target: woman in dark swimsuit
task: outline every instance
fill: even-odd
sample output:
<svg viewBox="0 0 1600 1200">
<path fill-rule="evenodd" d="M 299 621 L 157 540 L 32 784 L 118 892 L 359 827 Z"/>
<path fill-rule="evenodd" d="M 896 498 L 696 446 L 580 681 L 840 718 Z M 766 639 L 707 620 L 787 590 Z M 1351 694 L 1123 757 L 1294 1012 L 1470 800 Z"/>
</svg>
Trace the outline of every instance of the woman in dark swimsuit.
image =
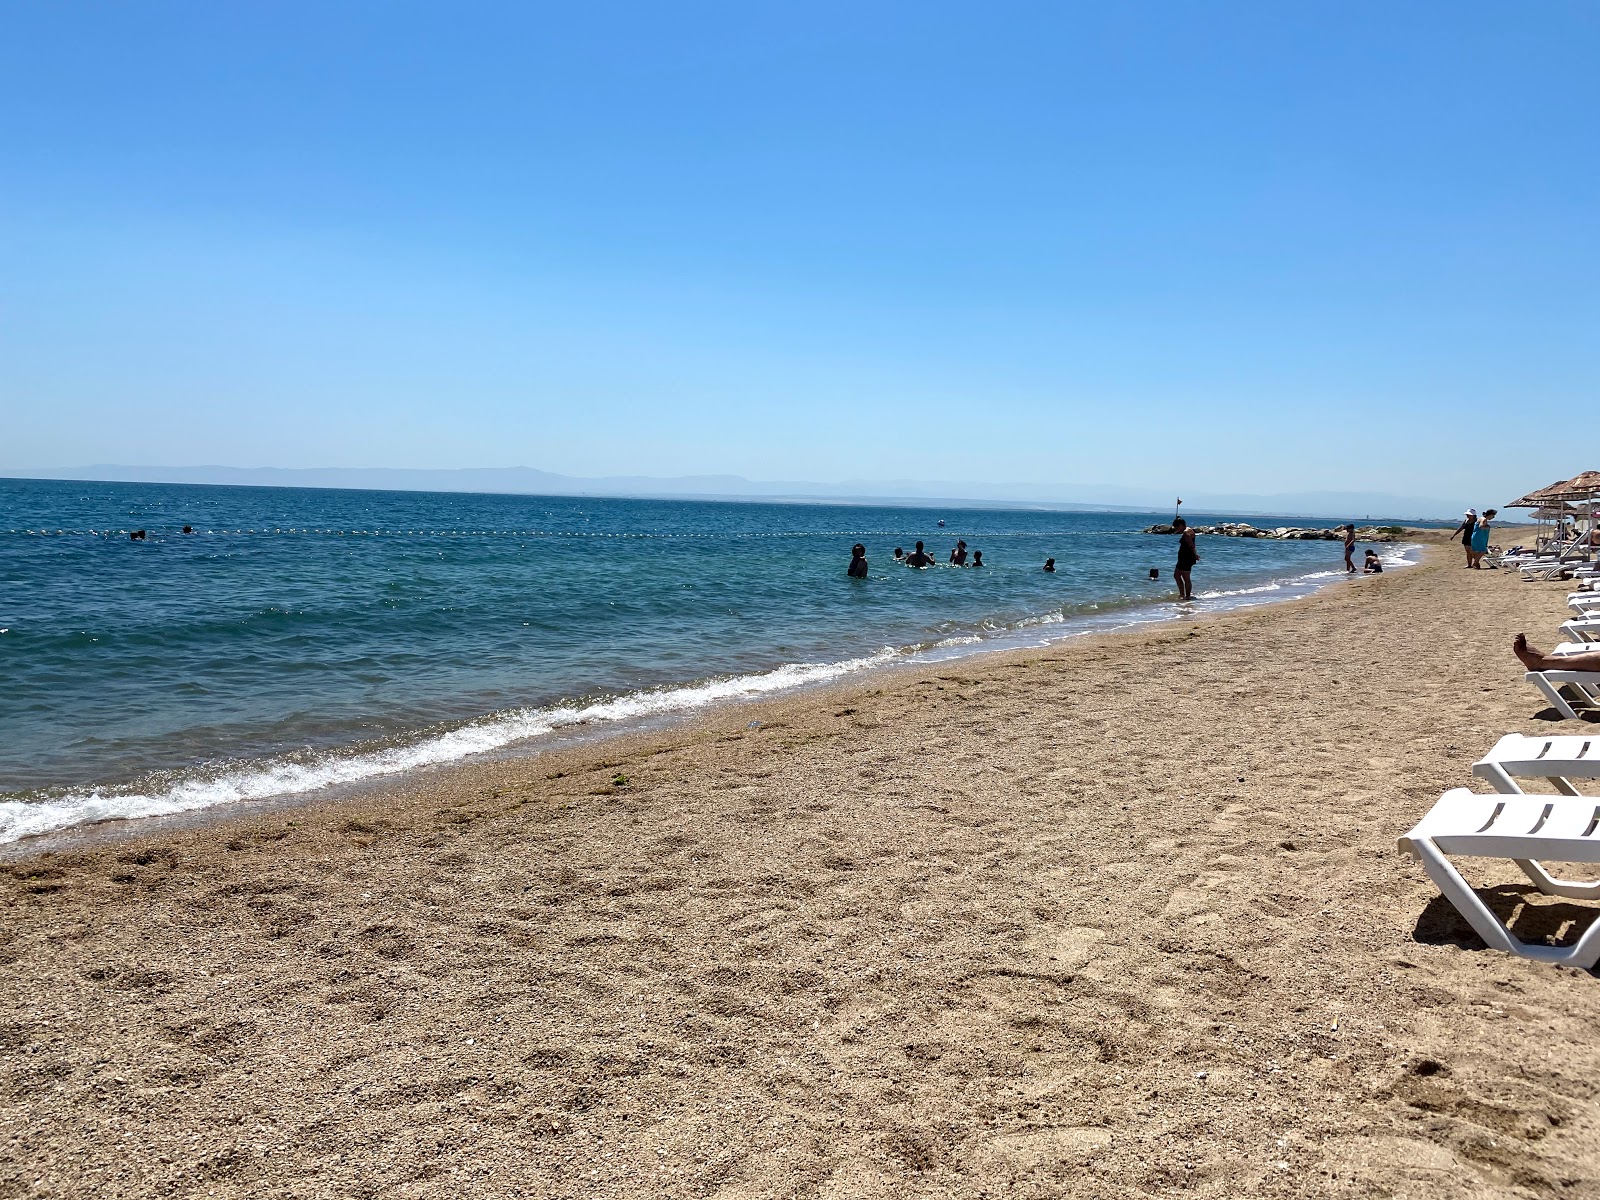
<svg viewBox="0 0 1600 1200">
<path fill-rule="evenodd" d="M 1192 601 L 1191 569 L 1199 559 L 1195 546 L 1195 533 L 1188 529 L 1186 521 L 1180 517 L 1174 520 L 1173 527 L 1180 535 L 1179 551 L 1174 576 L 1180 595 L 1180 601 Z"/>
<path fill-rule="evenodd" d="M 1476 510 L 1469 509 L 1465 512 L 1463 521 L 1452 534 L 1452 538 L 1459 534 L 1465 550 L 1468 568 L 1473 565 L 1472 539 L 1478 520 Z"/>
</svg>

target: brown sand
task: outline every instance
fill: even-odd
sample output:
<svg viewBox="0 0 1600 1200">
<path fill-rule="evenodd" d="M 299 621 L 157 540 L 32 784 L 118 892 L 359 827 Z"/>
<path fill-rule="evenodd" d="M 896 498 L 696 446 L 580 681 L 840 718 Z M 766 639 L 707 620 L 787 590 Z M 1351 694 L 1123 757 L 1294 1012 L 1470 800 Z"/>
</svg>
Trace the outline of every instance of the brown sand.
<svg viewBox="0 0 1600 1200">
<path fill-rule="evenodd" d="M 12 864 L 0 877 L 7 907 L 0 990 L 0 1196 L 538 1196 L 1600 1196 L 1600 980 L 1486 951 L 1393 842 L 1502 732 L 1552 730 L 1508 649 L 1519 628 L 1552 638 L 1564 589 L 1462 570 L 1443 549 L 1429 566 L 1341 585 L 1309 600 L 1192 625 L 962 662 L 710 717 L 692 729 L 429 776 L 380 795 Z M 1482 864 L 1473 876 L 1528 937 L 1562 928 L 1582 906 L 1525 894 L 1512 867 Z"/>
</svg>

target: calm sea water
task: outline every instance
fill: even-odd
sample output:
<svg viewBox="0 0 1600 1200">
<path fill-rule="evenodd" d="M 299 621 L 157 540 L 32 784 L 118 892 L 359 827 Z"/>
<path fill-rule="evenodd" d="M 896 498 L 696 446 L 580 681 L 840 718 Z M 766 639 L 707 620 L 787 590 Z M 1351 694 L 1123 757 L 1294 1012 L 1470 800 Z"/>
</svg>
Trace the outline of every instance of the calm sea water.
<svg viewBox="0 0 1600 1200">
<path fill-rule="evenodd" d="M 819 681 L 917 655 L 936 656 L 1171 614 L 1173 540 L 1137 533 L 1157 515 L 632 500 L 0 480 L 0 842 L 98 820 L 165 813 L 318 788 L 511 746 L 567 725 L 621 720 Z M 1203 539 L 1196 577 L 1200 608 L 1289 595 L 1324 581 L 1340 564 L 1335 543 Z M 912 571 L 892 564 L 891 549 L 923 539 L 942 561 L 957 536 L 984 552 L 985 569 Z M 850 544 L 869 546 L 870 579 L 846 579 Z"/>
</svg>

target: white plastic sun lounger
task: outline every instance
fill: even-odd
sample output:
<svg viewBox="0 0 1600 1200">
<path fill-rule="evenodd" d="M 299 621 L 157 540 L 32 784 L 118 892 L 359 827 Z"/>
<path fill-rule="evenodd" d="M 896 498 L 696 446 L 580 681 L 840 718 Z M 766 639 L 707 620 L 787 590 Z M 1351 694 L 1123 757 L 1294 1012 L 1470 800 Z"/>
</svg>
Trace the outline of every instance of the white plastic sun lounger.
<svg viewBox="0 0 1600 1200">
<path fill-rule="evenodd" d="M 1559 627 L 1559 632 L 1577 642 L 1590 643 L 1600 640 L 1600 616 L 1590 618 L 1583 618 L 1567 621 Z"/>
<path fill-rule="evenodd" d="M 1544 893 L 1574 899 L 1600 899 L 1600 884 L 1555 880 L 1547 874 L 1537 859 L 1600 864 L 1600 800 L 1588 797 L 1508 795 L 1480 796 L 1462 788 L 1447 792 L 1409 833 L 1398 840 L 1399 851 L 1416 856 L 1444 895 L 1490 947 L 1542 962 L 1588 969 L 1600 961 L 1600 920 L 1595 921 L 1571 947 L 1526 944 L 1511 934 L 1449 861 L 1448 855 L 1512 859 Z"/>
<path fill-rule="evenodd" d="M 1580 617 L 1600 615 L 1600 592 L 1582 592 L 1569 594 L 1568 601 L 1568 608 Z"/>
<path fill-rule="evenodd" d="M 1582 565 L 1581 560 L 1558 560 L 1524 565 L 1520 568 L 1523 581 L 1547 581 L 1565 576 L 1575 578 L 1588 578 L 1578 573 Z"/>
<path fill-rule="evenodd" d="M 1526 672 L 1525 681 L 1535 684 L 1565 719 L 1579 719 L 1572 702 L 1559 690 L 1565 685 L 1578 694 L 1579 703 L 1588 708 L 1600 708 L 1600 672 L 1583 671 L 1544 670 Z M 1564 649 L 1558 646 L 1555 654 L 1560 655 Z M 1588 646 L 1579 646 L 1574 649 L 1587 650 Z M 1569 653 L 1575 648 L 1566 643 Z"/>
<path fill-rule="evenodd" d="M 1588 654 L 1600 652 L 1600 645 L 1589 642 L 1563 642 L 1555 645 L 1548 653 L 1553 656 L 1567 656 L 1575 654 Z"/>
<path fill-rule="evenodd" d="M 1576 796 L 1582 795 L 1571 780 L 1600 780 L 1600 733 L 1593 737 L 1561 735 L 1536 738 L 1519 734 L 1507 734 L 1481 759 L 1472 765 L 1473 774 L 1485 780 L 1499 792 L 1505 794 L 1523 794 L 1517 779 L 1542 779 L 1548 781 L 1561 795 Z"/>
</svg>

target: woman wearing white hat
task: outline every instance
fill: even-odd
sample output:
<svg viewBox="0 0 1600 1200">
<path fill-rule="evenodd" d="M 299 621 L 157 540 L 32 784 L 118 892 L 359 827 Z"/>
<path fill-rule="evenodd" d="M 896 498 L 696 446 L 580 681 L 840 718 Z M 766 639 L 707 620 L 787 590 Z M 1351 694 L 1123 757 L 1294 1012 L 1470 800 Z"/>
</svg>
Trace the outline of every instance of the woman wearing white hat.
<svg viewBox="0 0 1600 1200">
<path fill-rule="evenodd" d="M 1465 551 L 1467 568 L 1473 566 L 1472 538 L 1477 524 L 1477 513 L 1475 509 L 1470 508 L 1465 511 L 1463 521 L 1451 535 L 1452 539 L 1459 534 Z"/>
</svg>

